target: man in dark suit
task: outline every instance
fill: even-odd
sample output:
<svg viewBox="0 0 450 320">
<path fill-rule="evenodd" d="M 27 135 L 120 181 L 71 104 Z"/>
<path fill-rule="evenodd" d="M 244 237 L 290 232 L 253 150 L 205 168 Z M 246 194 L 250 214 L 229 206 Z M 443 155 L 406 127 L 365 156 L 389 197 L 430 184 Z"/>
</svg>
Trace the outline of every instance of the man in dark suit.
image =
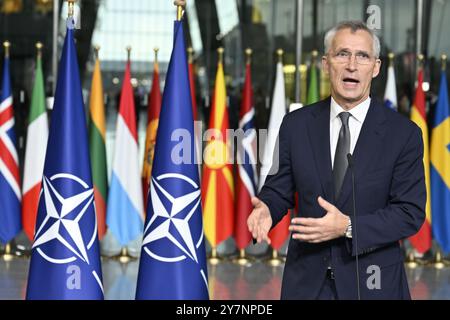
<svg viewBox="0 0 450 320">
<path fill-rule="evenodd" d="M 330 75 L 331 96 L 327 99 L 287 114 L 284 119 L 279 132 L 278 170 L 269 176 L 258 197 L 252 199 L 254 209 L 247 221 L 250 232 L 257 241 L 269 241 L 268 231 L 280 221 L 289 208 L 294 206 L 294 193 L 298 191 L 299 199 L 298 207 L 300 217 L 292 219 L 290 227 L 292 231 L 283 278 L 281 299 L 358 299 L 411 299 L 398 241 L 416 233 L 424 222 L 426 195 L 424 178 L 422 133 L 419 128 L 407 118 L 387 108 L 369 96 L 372 79 L 378 75 L 381 63 L 379 58 L 380 44 L 376 35 L 361 22 L 342 22 L 325 35 L 325 54 L 322 59 L 324 71 Z M 354 174 L 355 187 L 356 219 L 353 212 L 352 170 Z M 348 153 L 352 154 L 352 167 L 348 168 Z M 356 256 L 359 264 L 357 280 Z"/>
</svg>

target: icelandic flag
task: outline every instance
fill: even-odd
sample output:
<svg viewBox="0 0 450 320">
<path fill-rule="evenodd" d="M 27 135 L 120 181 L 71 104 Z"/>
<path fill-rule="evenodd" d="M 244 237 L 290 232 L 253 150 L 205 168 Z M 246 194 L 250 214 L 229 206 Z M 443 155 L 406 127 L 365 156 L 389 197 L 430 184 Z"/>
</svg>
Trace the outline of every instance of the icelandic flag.
<svg viewBox="0 0 450 320">
<path fill-rule="evenodd" d="M 68 27 L 61 58 L 45 162 L 31 259 L 26 299 L 103 299 L 102 278 L 94 201 L 94 191 L 92 182 L 85 111 L 83 102 L 76 51 L 72 29 Z"/>
<path fill-rule="evenodd" d="M 16 137 L 14 129 L 14 117 L 12 92 L 10 83 L 9 62 L 9 58 L 6 54 L 4 62 L 2 88 L 0 99 L 0 242 L 7 244 L 22 229 L 21 220 L 21 200 L 20 181 L 18 159 L 18 155 L 16 147 Z"/>
<path fill-rule="evenodd" d="M 157 134 L 144 234 L 137 285 L 136 299 L 208 299 L 208 289 L 206 259 L 202 221 L 201 198 L 198 168 L 194 160 L 195 156 L 194 126 L 191 102 L 187 63 L 182 21 L 176 21 L 174 46 L 167 74 Z"/>
</svg>

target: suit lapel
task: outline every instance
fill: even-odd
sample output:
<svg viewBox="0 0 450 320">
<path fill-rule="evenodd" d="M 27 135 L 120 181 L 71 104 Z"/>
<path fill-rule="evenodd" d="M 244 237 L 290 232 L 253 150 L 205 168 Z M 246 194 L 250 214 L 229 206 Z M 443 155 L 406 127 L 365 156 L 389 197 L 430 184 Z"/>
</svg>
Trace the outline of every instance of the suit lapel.
<svg viewBox="0 0 450 320">
<path fill-rule="evenodd" d="M 330 148 L 330 105 L 331 99 L 328 98 L 314 108 L 311 114 L 312 120 L 307 122 L 308 132 L 314 156 L 316 167 L 321 183 L 324 197 L 332 202 L 333 196 L 332 172 Z"/>
<path fill-rule="evenodd" d="M 369 109 L 361 129 L 359 137 L 353 153 L 354 172 L 355 176 L 355 183 L 360 178 L 367 169 L 371 162 L 380 151 L 383 141 L 382 139 L 385 133 L 385 123 L 386 119 L 384 107 L 376 102 L 375 99 L 372 99 Z M 343 183 L 340 195 L 336 203 L 337 207 L 342 208 L 352 192 L 352 186 L 350 170 L 347 170 Z"/>
</svg>

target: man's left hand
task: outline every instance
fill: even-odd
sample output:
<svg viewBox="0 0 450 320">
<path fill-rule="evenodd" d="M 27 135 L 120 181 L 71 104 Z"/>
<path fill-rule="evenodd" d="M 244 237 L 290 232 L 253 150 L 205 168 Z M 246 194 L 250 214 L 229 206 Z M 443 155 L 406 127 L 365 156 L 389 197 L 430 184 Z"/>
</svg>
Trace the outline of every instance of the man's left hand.
<svg viewBox="0 0 450 320">
<path fill-rule="evenodd" d="M 319 196 L 318 201 L 319 205 L 327 211 L 326 215 L 321 218 L 293 218 L 289 230 L 294 232 L 292 237 L 295 239 L 311 243 L 318 243 L 344 236 L 350 219 L 347 215 L 345 215 L 338 209 L 336 207 Z"/>
</svg>

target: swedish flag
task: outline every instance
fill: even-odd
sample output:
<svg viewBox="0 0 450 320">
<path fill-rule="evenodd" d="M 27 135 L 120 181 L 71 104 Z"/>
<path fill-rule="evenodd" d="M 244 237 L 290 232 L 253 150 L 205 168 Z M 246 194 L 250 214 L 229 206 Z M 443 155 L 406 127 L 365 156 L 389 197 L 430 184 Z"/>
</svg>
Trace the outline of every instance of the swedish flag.
<svg viewBox="0 0 450 320">
<path fill-rule="evenodd" d="M 434 237 L 441 247 L 445 254 L 450 252 L 450 118 L 446 76 L 444 71 L 442 71 L 438 101 L 436 108 L 432 131 L 431 144 L 431 153 L 430 157 L 431 161 L 431 191 L 432 213 L 432 229 Z"/>
</svg>

